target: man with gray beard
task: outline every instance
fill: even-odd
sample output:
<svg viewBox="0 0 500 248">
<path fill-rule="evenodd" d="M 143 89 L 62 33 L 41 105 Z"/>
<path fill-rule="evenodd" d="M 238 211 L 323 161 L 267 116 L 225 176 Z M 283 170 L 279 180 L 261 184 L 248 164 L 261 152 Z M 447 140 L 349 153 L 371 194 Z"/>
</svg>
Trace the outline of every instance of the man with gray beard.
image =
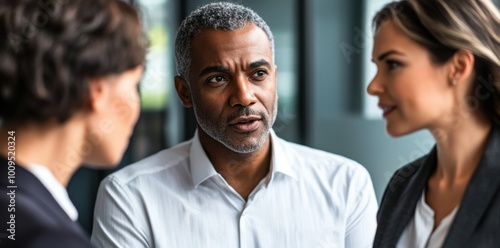
<svg viewBox="0 0 500 248">
<path fill-rule="evenodd" d="M 257 247 L 287 248 L 322 247 L 371 247 L 376 225 L 377 205 L 370 177 L 362 166 L 346 158 L 287 142 L 277 137 L 271 129 L 277 114 L 276 66 L 274 62 L 274 43 L 272 34 L 266 23 L 253 10 L 231 3 L 213 3 L 201 7 L 190 14 L 182 23 L 176 38 L 176 61 L 178 74 L 175 78 L 176 91 L 184 107 L 193 108 L 199 126 L 193 139 L 158 153 L 109 176 L 101 184 L 96 205 L 92 242 L 98 247 L 208 247 L 212 248 Z"/>
</svg>

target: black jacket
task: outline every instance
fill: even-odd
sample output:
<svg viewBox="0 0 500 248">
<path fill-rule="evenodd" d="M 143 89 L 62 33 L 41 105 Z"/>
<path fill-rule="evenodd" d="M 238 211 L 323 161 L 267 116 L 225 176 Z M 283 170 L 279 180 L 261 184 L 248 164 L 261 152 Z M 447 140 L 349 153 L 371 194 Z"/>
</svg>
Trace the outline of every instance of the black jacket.
<svg viewBox="0 0 500 248">
<path fill-rule="evenodd" d="M 443 244 L 444 248 L 470 247 L 479 248 L 500 247 L 500 127 L 494 126 L 490 133 L 484 153 L 466 189 L 457 213 Z M 420 198 L 430 176 L 436 168 L 437 162 L 436 147 L 429 154 L 397 170 L 391 179 L 384 193 L 377 217 L 378 225 L 374 242 L 374 247 L 395 247 L 403 231 L 414 216 L 417 203 Z"/>
<path fill-rule="evenodd" d="M 59 205 L 49 192 L 35 176 L 25 169 L 16 165 L 14 170 L 9 173 L 14 176 L 13 181 L 9 181 L 9 174 L 8 162 L 4 157 L 0 157 L 0 247 L 11 248 L 15 247 L 24 248 L 84 248 L 92 247 L 86 235 L 76 222 L 72 221 Z M 12 226 L 7 222 L 15 222 Z M 16 238 L 12 241 L 8 236 Z M 15 218 L 11 218 L 13 213 Z M 15 232 L 15 236 L 11 236 Z"/>
</svg>

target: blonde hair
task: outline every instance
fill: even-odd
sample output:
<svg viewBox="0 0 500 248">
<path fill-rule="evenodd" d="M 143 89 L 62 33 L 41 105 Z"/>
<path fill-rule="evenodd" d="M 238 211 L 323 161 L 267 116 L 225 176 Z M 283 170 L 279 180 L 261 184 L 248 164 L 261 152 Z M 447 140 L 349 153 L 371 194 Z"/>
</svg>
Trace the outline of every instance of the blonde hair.
<svg viewBox="0 0 500 248">
<path fill-rule="evenodd" d="M 474 55 L 476 79 L 474 84 L 489 91 L 490 95 L 484 99 L 479 99 L 480 106 L 484 113 L 495 123 L 500 125 L 500 12 L 491 0 L 404 0 L 388 4 L 374 16 L 373 23 L 376 31 L 387 21 L 391 20 L 406 34 L 429 51 L 434 61 L 441 64 L 447 61 L 459 50 L 469 51 Z"/>
</svg>

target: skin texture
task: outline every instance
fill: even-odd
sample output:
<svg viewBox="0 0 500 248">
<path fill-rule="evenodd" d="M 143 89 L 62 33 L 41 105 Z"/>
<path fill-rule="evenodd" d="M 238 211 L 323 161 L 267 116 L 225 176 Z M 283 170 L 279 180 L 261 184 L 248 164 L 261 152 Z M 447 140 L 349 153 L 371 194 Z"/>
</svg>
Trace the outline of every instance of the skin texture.
<svg viewBox="0 0 500 248">
<path fill-rule="evenodd" d="M 272 53 L 268 39 L 264 31 L 253 24 L 248 24 L 243 27 L 234 31 L 212 30 L 204 30 L 192 39 L 192 60 L 189 79 L 184 79 L 179 76 L 175 78 L 177 92 L 182 102 L 185 107 L 193 107 L 197 119 L 200 141 L 208 156 L 215 168 L 245 200 L 250 192 L 267 173 L 269 168 L 271 149 L 269 135 L 269 130 L 274 122 L 277 114 L 276 67 L 272 58 Z"/>
<path fill-rule="evenodd" d="M 138 85 L 143 73 L 143 68 L 141 66 L 117 75 L 109 76 L 104 78 L 95 80 L 93 84 L 95 88 L 92 92 L 91 96 L 97 98 L 93 107 L 100 112 L 88 125 L 89 127 L 87 140 L 86 144 L 90 150 L 86 160 L 92 164 L 99 165 L 100 163 L 107 164 L 115 164 L 119 162 L 129 142 L 134 127 L 138 119 L 140 111 L 140 98 L 138 90 Z M 107 89 L 100 89 L 100 87 L 107 87 Z"/>
<path fill-rule="evenodd" d="M 373 58 L 378 68 L 378 72 L 369 85 L 368 92 L 379 97 L 379 107 L 394 107 L 392 111 L 384 111 L 384 116 L 386 120 L 388 133 L 393 136 L 399 136 L 410 133 L 423 128 L 433 128 L 441 123 L 441 117 L 449 115 L 449 111 L 453 108 L 454 100 L 454 92 L 450 86 L 448 78 L 449 65 L 438 65 L 432 62 L 429 52 L 407 36 L 391 22 L 379 29 L 374 41 Z"/>
<path fill-rule="evenodd" d="M 485 116 L 477 106 L 469 104 L 474 99 L 474 55 L 467 51 L 459 50 L 445 64 L 438 64 L 433 61 L 429 51 L 406 35 L 391 21 L 386 21 L 378 30 L 374 40 L 373 59 L 378 68 L 378 72 L 367 88 L 368 93 L 379 97 L 379 105 L 384 111 L 384 115 L 387 125 L 387 132 L 392 136 L 401 136 L 419 130 L 426 129 L 430 131 L 434 137 L 437 148 L 438 162 L 436 170 L 427 181 L 426 194 L 426 202 L 434 210 L 434 229 L 438 226 L 443 218 L 447 216 L 460 202 L 471 177 L 477 167 L 485 146 L 492 124 Z"/>
</svg>

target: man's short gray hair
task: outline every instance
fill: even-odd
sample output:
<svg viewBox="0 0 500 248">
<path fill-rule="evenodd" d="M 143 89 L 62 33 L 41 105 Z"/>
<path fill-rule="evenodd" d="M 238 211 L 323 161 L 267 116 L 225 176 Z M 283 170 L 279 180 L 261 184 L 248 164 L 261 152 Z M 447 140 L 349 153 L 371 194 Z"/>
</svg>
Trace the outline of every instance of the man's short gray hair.
<svg viewBox="0 0 500 248">
<path fill-rule="evenodd" d="M 266 34 L 270 43 L 274 62 L 274 41 L 272 33 L 270 29 L 263 19 L 252 10 L 246 7 L 237 4 L 226 2 L 221 2 L 217 3 L 211 3 L 198 8 L 189 15 L 181 24 L 177 33 L 175 44 L 175 56 L 177 73 L 187 81 L 189 73 L 191 61 L 191 43 L 194 37 L 204 29 L 210 29 L 232 31 L 243 27 L 248 23 L 254 24 L 262 29 Z"/>
</svg>

